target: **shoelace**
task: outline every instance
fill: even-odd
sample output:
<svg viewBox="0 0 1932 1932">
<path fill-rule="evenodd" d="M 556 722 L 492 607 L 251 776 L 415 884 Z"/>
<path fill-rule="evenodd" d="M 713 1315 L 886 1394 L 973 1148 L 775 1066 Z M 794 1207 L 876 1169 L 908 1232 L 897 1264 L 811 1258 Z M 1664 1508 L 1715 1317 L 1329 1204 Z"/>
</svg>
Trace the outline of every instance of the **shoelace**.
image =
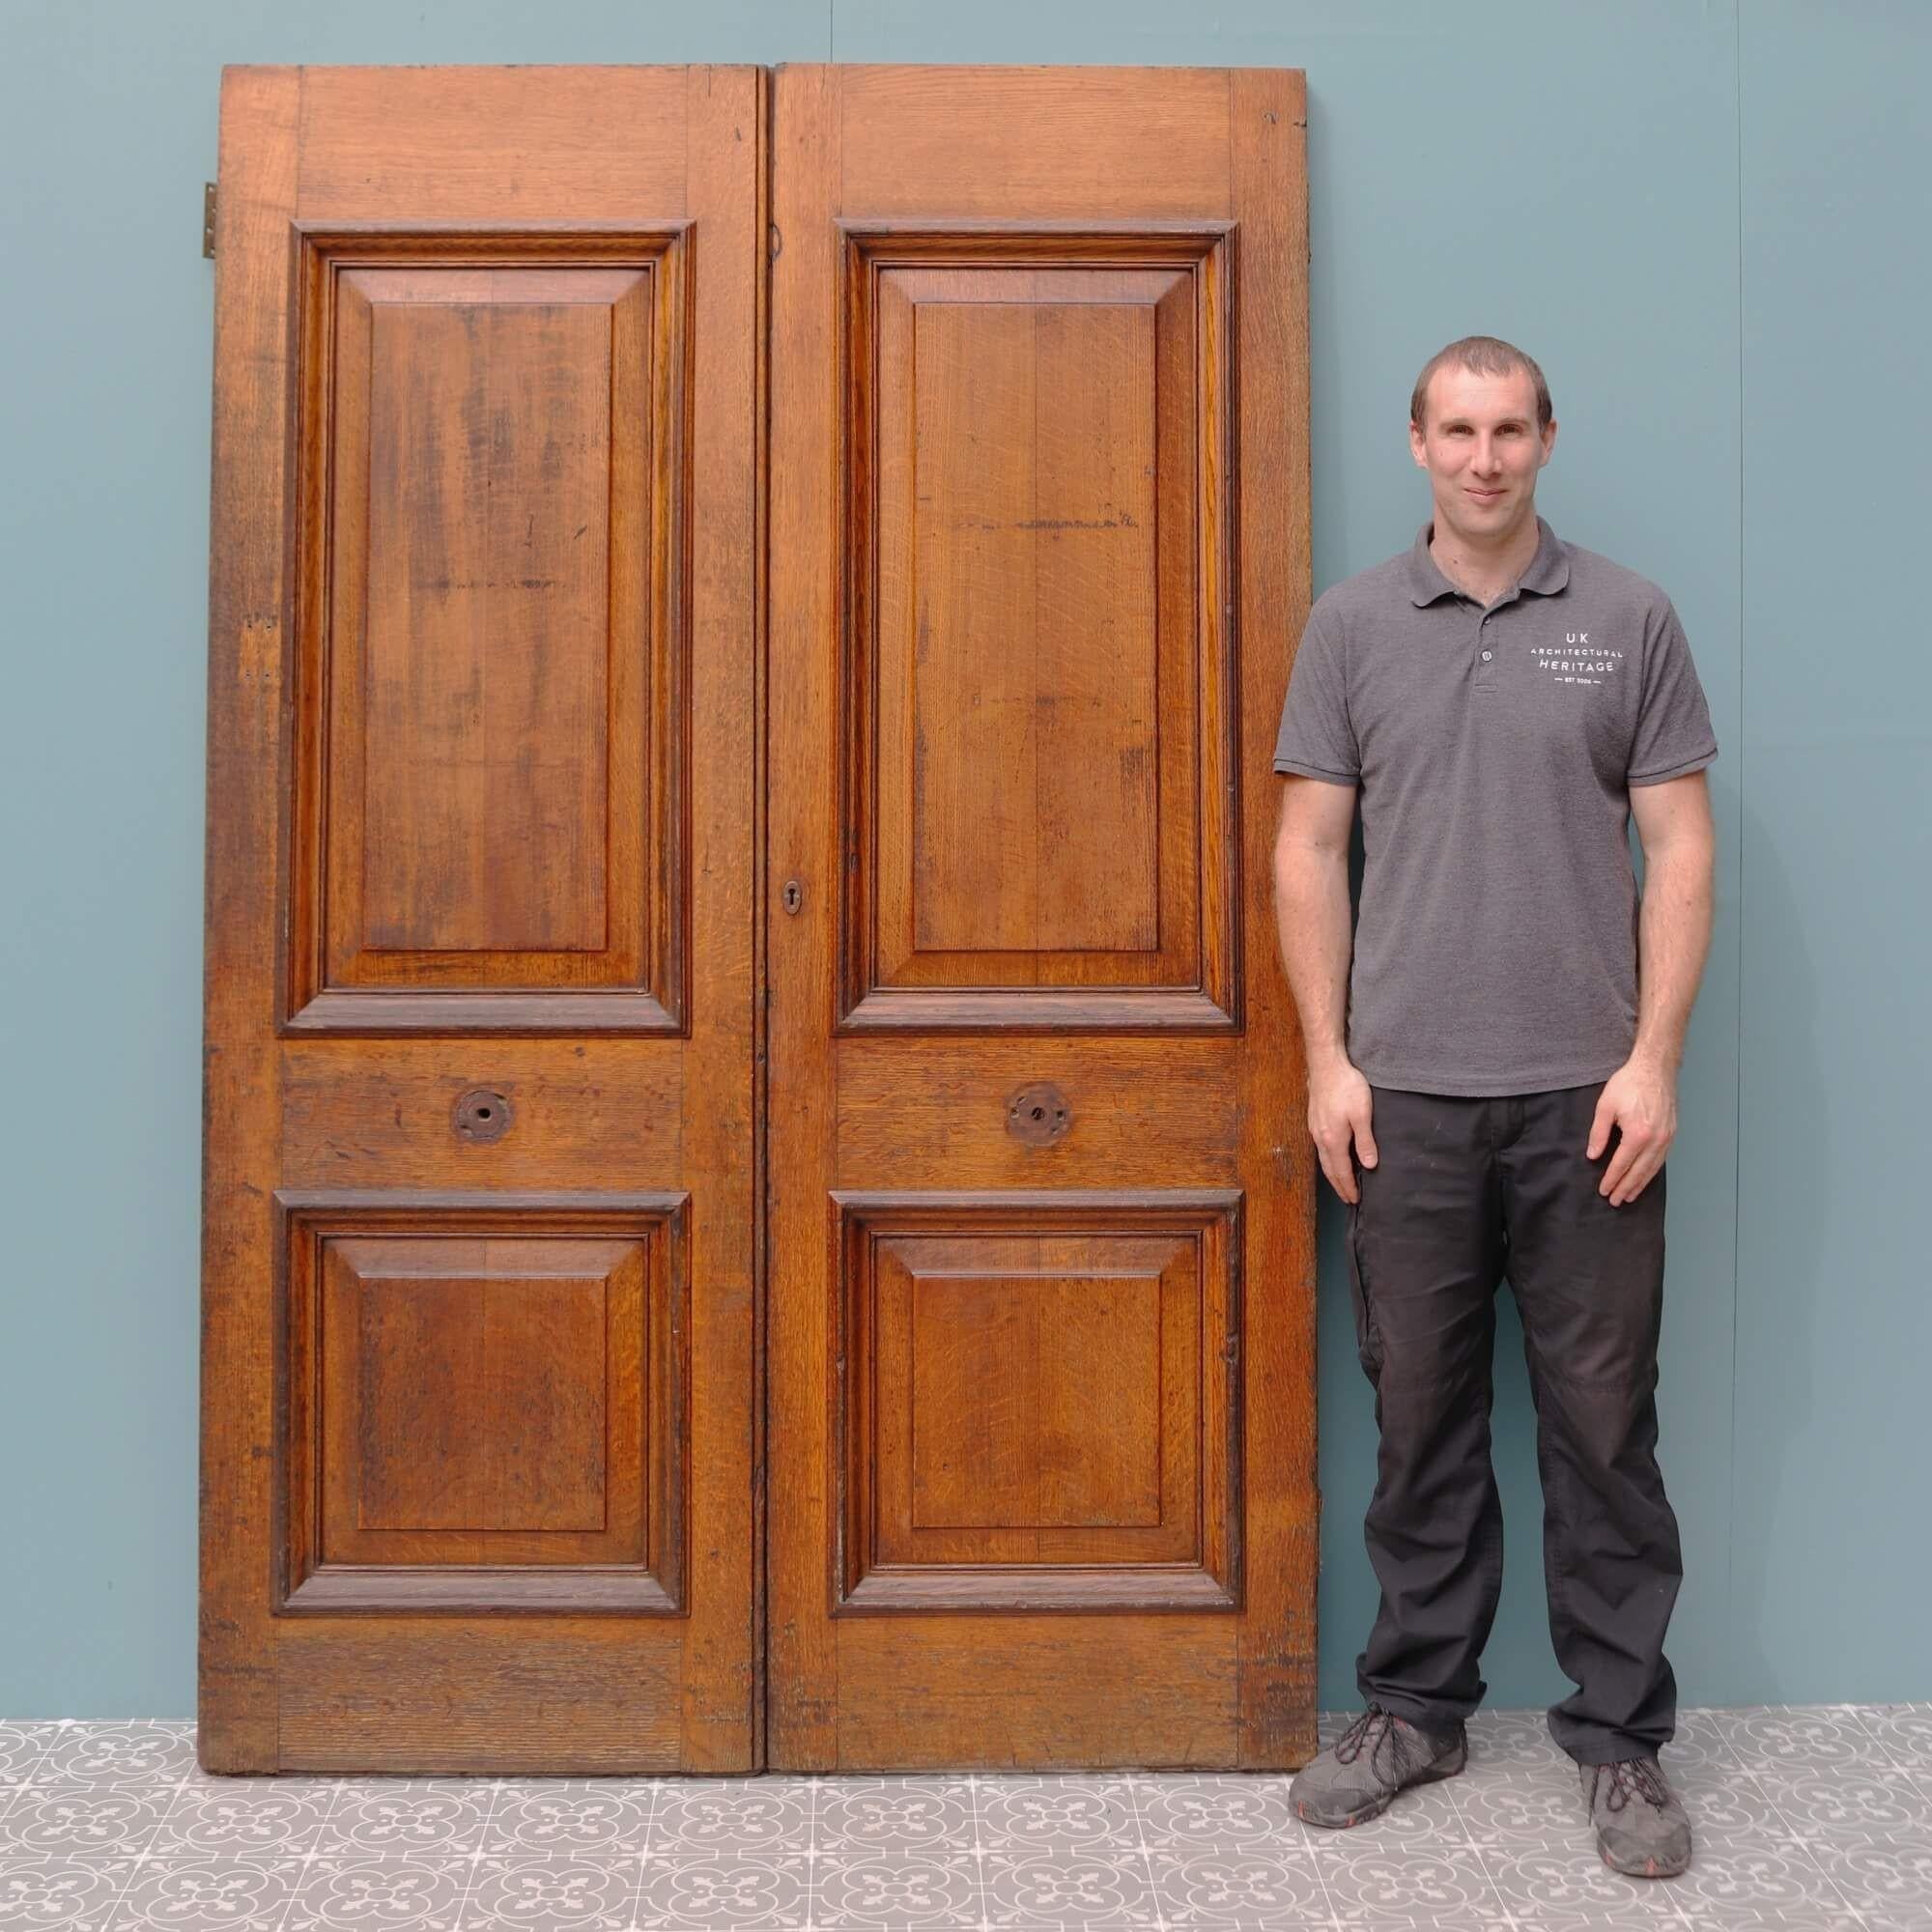
<svg viewBox="0 0 1932 1932">
<path fill-rule="evenodd" d="M 1399 1737 L 1396 1716 L 1372 1701 L 1336 1741 L 1335 1753 L 1340 1763 L 1353 1763 L 1366 1746 L 1369 1750 L 1371 1770 L 1385 1782 L 1396 1782 L 1396 1769 L 1383 1769 L 1381 1755 L 1384 1745 L 1390 1745 L 1389 1758 L 1393 1761 L 1397 1756 L 1395 1746 Z"/>
<path fill-rule="evenodd" d="M 1625 1809 L 1634 1797 L 1641 1797 L 1661 1811 L 1668 1804 L 1671 1795 L 1656 1760 L 1646 1755 L 1614 1762 L 1607 1766 L 1611 1786 L 1607 1801 L 1608 1809 L 1615 1811 Z"/>
</svg>

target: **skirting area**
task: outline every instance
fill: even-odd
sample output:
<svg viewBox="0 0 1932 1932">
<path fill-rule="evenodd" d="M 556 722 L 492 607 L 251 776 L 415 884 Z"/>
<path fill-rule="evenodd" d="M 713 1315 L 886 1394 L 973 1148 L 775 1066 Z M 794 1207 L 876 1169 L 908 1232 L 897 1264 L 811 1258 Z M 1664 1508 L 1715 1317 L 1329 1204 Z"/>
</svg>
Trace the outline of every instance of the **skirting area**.
<svg viewBox="0 0 1932 1932">
<path fill-rule="evenodd" d="M 1697 1853 L 1682 1879 L 1642 1882 L 1613 1874 L 1597 1860 L 1574 1774 L 1533 1712 L 1482 1713 L 1472 1723 L 1470 1769 L 1457 1779 L 1404 1795 L 1384 1818 L 1346 1833 L 1315 1833 L 1293 1817 L 1285 1776 L 1151 1774 L 625 1780 L 213 1778 L 197 1770 L 188 1723 L 0 1722 L 0 1924 L 7 1932 L 358 1928 L 360 1932 L 622 1932 L 622 1928 L 865 1928 L 865 1932 L 1122 1932 L 1308 1927 L 1402 1932 L 1573 1932 L 1646 1927 L 1926 1932 L 1932 1925 L 1932 1704 L 1702 1710 L 1686 1713 L 1662 1761 L 1691 1813 Z"/>
</svg>

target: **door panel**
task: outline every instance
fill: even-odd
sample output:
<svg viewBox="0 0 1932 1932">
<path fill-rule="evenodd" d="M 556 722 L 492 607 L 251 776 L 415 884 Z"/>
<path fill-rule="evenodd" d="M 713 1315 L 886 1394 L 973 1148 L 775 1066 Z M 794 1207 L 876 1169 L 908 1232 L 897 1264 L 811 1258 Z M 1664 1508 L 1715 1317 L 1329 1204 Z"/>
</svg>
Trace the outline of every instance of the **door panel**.
<svg viewBox="0 0 1932 1932">
<path fill-rule="evenodd" d="M 844 561 L 853 615 L 847 816 L 855 835 L 841 950 L 852 967 L 843 1025 L 1051 1027 L 1065 1023 L 1222 1028 L 1233 1025 L 1229 668 L 1226 626 L 1211 620 L 1227 575 L 1225 520 L 1202 515 L 1201 471 L 1226 469 L 1226 233 L 950 237 L 897 223 L 871 234 L 844 226 L 848 331 L 840 361 L 851 374 Z"/>
<path fill-rule="evenodd" d="M 757 1763 L 753 825 L 766 107 L 757 69 L 229 69 L 223 75 L 212 533 L 201 1757 L 210 1770 L 630 1772 L 747 1769 Z"/>
<path fill-rule="evenodd" d="M 445 236 L 304 233 L 301 558 L 307 598 L 297 703 L 297 910 L 292 1023 L 301 1030 L 476 1026 L 495 1012 L 574 1033 L 597 1027 L 679 1031 L 683 858 L 680 535 L 688 516 L 685 296 L 690 239 L 682 227 L 617 238 L 488 236 L 460 250 Z M 517 988 L 569 993 L 563 1001 L 513 996 Z M 631 263 L 598 267 L 600 245 Z"/>
<path fill-rule="evenodd" d="M 1274 788 L 1264 756 L 1309 594 L 1302 77 L 1283 71 L 785 67 L 775 85 L 767 895 L 770 1764 L 788 1769 L 1129 1764 L 1258 1767 L 1300 1763 L 1313 1749 L 1316 1544 L 1312 1174 L 1286 1158 L 1306 1102 L 1296 1030 L 1271 940 Z"/>
<path fill-rule="evenodd" d="M 836 1467 L 845 1493 L 839 1586 L 842 1610 L 1233 1606 L 1237 1502 L 1232 1250 L 1238 1241 L 1238 1197 L 1231 1192 L 1151 1202 L 1127 1196 L 1024 1193 L 980 1201 L 840 1193 L 838 1350 L 851 1397 L 837 1407 Z"/>
</svg>

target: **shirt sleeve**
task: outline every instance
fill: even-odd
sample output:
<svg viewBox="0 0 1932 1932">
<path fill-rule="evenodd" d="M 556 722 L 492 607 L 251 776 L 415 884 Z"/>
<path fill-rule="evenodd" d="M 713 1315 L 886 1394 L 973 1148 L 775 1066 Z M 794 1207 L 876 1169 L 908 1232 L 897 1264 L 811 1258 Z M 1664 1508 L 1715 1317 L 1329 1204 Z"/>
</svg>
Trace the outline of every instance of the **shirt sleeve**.
<svg viewBox="0 0 1932 1932">
<path fill-rule="evenodd" d="M 1689 774 L 1711 763 L 1719 755 L 1707 701 L 1675 609 L 1667 600 L 1644 657 L 1639 713 L 1631 747 L 1627 784 L 1654 783 Z"/>
<path fill-rule="evenodd" d="M 1349 714 L 1345 654 L 1341 638 L 1319 602 L 1311 611 L 1293 665 L 1281 718 L 1272 765 L 1276 773 L 1293 773 L 1334 782 L 1356 783 L 1361 774 L 1359 749 Z"/>
</svg>

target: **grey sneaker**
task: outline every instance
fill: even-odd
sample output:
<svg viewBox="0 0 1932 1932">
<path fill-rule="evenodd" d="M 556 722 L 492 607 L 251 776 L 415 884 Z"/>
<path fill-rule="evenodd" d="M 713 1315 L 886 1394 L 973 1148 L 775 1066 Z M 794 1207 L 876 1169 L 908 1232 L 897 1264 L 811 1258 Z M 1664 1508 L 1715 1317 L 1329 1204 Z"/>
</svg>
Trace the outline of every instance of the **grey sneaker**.
<svg viewBox="0 0 1932 1932">
<path fill-rule="evenodd" d="M 1381 1814 L 1403 1788 L 1452 1776 L 1463 1771 L 1467 1761 L 1466 1734 L 1460 1723 L 1452 1735 L 1435 1737 L 1373 1702 L 1331 1746 L 1295 1775 L 1289 1792 L 1297 1814 L 1305 1823 L 1331 1828 L 1350 1827 Z"/>
<path fill-rule="evenodd" d="M 1581 1793 L 1595 1828 L 1597 1845 L 1606 1865 L 1625 1874 L 1643 1877 L 1677 1876 L 1687 1868 L 1691 1857 L 1691 1834 L 1688 1815 L 1655 1757 L 1639 1756 L 1607 1764 L 1579 1766 Z"/>
</svg>

